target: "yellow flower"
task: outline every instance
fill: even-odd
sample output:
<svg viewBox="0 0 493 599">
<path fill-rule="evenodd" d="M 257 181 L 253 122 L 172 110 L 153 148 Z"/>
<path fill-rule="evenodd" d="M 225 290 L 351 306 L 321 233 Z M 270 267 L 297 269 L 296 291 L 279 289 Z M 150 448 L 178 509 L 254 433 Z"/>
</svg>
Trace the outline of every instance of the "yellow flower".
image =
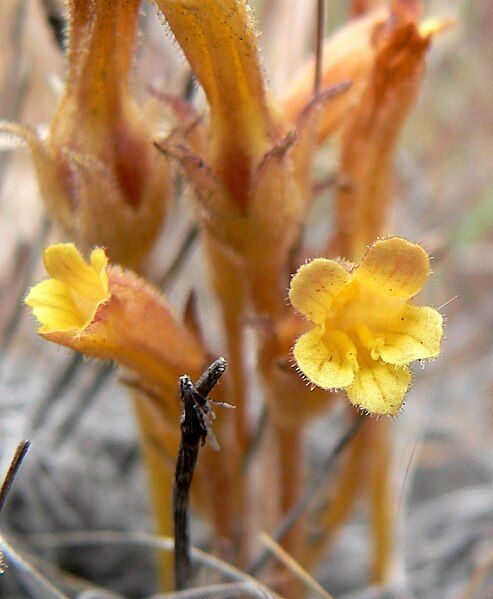
<svg viewBox="0 0 493 599">
<path fill-rule="evenodd" d="M 108 278 L 106 271 L 108 259 L 103 249 L 97 248 L 91 253 L 90 264 L 86 263 L 74 245 L 69 243 L 50 246 L 44 253 L 44 265 L 51 278 L 44 281 L 33 287 L 25 300 L 26 304 L 31 307 L 35 316 L 41 324 L 39 330 L 40 334 L 56 331 L 62 332 L 85 329 L 93 319 L 99 305 L 109 299 Z"/>
<path fill-rule="evenodd" d="M 200 342 L 185 326 L 178 322 L 162 296 L 132 272 L 108 264 L 108 258 L 103 249 L 97 248 L 91 253 L 89 265 L 84 260 L 73 243 L 52 245 L 44 251 L 44 261 L 46 269 L 51 278 L 43 281 L 31 289 L 25 301 L 41 324 L 39 332 L 44 338 L 96 358 L 113 360 L 130 369 L 143 381 L 174 401 L 178 376 L 184 372 L 199 373 L 205 362 L 205 353 Z"/>
<path fill-rule="evenodd" d="M 294 347 L 294 357 L 301 372 L 314 384 L 325 389 L 345 388 L 352 403 L 373 414 L 395 415 L 400 409 L 411 380 L 411 374 L 407 364 L 414 360 L 433 358 L 439 354 L 442 334 L 442 316 L 433 308 L 412 306 L 407 302 L 422 289 L 429 275 L 429 258 L 422 247 L 397 237 L 374 242 L 359 265 L 348 271 L 337 261 L 318 258 L 302 266 L 292 279 L 289 296 L 292 305 L 316 326 L 298 339 Z"/>
</svg>

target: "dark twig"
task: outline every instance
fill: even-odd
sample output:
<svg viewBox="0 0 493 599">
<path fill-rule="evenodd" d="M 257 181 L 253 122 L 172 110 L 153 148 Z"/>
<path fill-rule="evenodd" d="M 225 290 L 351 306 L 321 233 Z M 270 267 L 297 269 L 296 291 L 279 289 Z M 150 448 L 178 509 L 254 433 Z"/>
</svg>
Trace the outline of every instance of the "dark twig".
<svg viewBox="0 0 493 599">
<path fill-rule="evenodd" d="M 204 372 L 195 385 L 187 375 L 180 377 L 180 394 L 183 410 L 181 421 L 181 438 L 176 467 L 173 495 L 173 508 L 175 547 L 174 554 L 175 586 L 176 590 L 182 590 L 190 583 L 192 570 L 190 534 L 189 529 L 189 492 L 198 456 L 199 446 L 205 443 L 207 436 L 211 434 L 210 424 L 214 418 L 208 395 L 224 372 L 227 364 L 224 358 L 219 358 Z"/>
<path fill-rule="evenodd" d="M 220 357 L 210 365 L 197 381 L 195 385 L 196 391 L 205 398 L 206 398 L 213 389 L 226 369 L 227 364 L 224 358 Z"/>
<path fill-rule="evenodd" d="M 10 490 L 13 483 L 30 446 L 30 442 L 26 440 L 19 442 L 0 489 L 0 513 L 1 513 Z M 2 546 L 0 543 L 0 574 L 4 573 L 5 569 L 3 555 Z"/>
<path fill-rule="evenodd" d="M 317 0 L 316 32 L 316 56 L 314 80 L 314 88 L 313 92 L 315 97 L 320 93 L 322 76 L 322 71 L 323 43 L 325 31 L 325 20 L 326 22 L 325 11 L 326 5 L 325 0 Z"/>
<path fill-rule="evenodd" d="M 0 513 L 2 510 L 11 487 L 22 463 L 30 446 L 30 440 L 25 440 L 20 442 L 17 447 L 0 489 Z"/>
<path fill-rule="evenodd" d="M 365 416 L 359 415 L 340 439 L 332 450 L 318 473 L 310 483 L 305 493 L 286 516 L 272 536 L 277 543 L 281 542 L 297 521 L 301 515 L 310 505 L 320 490 L 327 482 L 333 471 L 334 466 L 339 456 L 355 435 L 366 420 Z M 247 570 L 250 575 L 257 574 L 265 565 L 271 554 L 265 549 Z"/>
</svg>

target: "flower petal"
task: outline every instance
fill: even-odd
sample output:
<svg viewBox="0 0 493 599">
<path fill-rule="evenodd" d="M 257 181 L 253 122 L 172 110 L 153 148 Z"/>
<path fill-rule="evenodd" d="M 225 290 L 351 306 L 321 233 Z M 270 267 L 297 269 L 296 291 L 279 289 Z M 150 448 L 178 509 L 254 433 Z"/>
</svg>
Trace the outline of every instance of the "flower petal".
<svg viewBox="0 0 493 599">
<path fill-rule="evenodd" d="M 359 265 L 354 271 L 354 278 L 364 284 L 380 290 L 382 294 L 389 295 L 401 299 L 409 299 L 418 293 L 424 285 L 430 273 L 429 257 L 424 249 L 419 245 L 398 237 L 394 237 L 377 241 L 371 246 Z"/>
<path fill-rule="evenodd" d="M 380 361 L 368 360 L 364 365 L 360 365 L 360 369 L 357 373 L 353 382 L 347 389 L 349 399 L 352 403 L 373 414 L 382 415 L 395 415 L 399 411 L 411 381 L 411 373 L 408 367 L 397 367 Z"/>
<path fill-rule="evenodd" d="M 292 279 L 289 294 L 289 298 L 293 307 L 311 321 L 324 328 L 327 313 L 331 306 L 334 297 L 342 288 L 350 282 L 350 275 L 337 261 L 321 258 L 317 258 L 300 267 Z"/>
<path fill-rule="evenodd" d="M 96 248 L 91 252 L 90 261 L 92 266 L 98 275 L 102 286 L 105 291 L 108 292 L 108 277 L 105 270 L 108 265 L 109 260 L 104 249 L 100 248 Z"/>
<path fill-rule="evenodd" d="M 107 289 L 107 281 L 105 291 L 100 276 L 103 265 L 100 254 L 96 253 L 94 257 L 94 262 L 93 266 L 86 263 L 77 249 L 74 244 L 70 243 L 50 245 L 44 252 L 44 262 L 46 270 L 50 276 L 63 282 L 75 293 L 79 295 L 96 299 L 100 299 Z"/>
<path fill-rule="evenodd" d="M 331 331 L 325 334 L 317 327 L 306 333 L 299 338 L 294 346 L 293 353 L 300 370 L 311 382 L 324 389 L 331 389 L 347 387 L 353 382 L 358 365 L 356 358 L 356 349 L 348 336 L 339 331 Z"/>
<path fill-rule="evenodd" d="M 403 311 L 389 321 L 389 329 L 385 331 L 374 331 L 375 335 L 383 340 L 383 345 L 378 349 L 379 357 L 385 362 L 395 365 L 403 365 L 417 359 L 428 359 L 437 356 L 440 351 L 440 346 L 443 330 L 443 319 L 439 312 L 429 307 L 418 307 L 406 305 Z"/>
<path fill-rule="evenodd" d="M 32 308 L 34 315 L 41 324 L 39 331 L 41 333 L 52 330 L 67 331 L 79 329 L 84 325 L 85 320 L 76 306 L 66 284 L 56 279 L 48 279 L 32 287 L 24 302 Z"/>
</svg>

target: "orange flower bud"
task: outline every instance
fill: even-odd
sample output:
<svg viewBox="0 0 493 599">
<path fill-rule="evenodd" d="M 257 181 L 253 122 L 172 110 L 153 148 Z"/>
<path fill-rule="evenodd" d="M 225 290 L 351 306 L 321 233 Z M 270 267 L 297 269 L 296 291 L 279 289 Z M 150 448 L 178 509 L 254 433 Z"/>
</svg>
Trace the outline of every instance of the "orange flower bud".
<svg viewBox="0 0 493 599">
<path fill-rule="evenodd" d="M 153 243 L 161 227 L 165 212 L 166 200 L 170 192 L 167 160 L 152 146 L 152 136 L 143 113 L 136 106 L 130 92 L 130 75 L 138 25 L 140 0 L 70 0 L 70 15 L 67 81 L 46 140 L 40 139 L 35 132 L 15 125 L 3 125 L 3 129 L 24 138 L 30 146 L 38 176 L 41 194 L 49 211 L 67 235 L 87 249 L 97 244 L 104 245 L 113 259 L 128 266 L 139 267 Z"/>
<path fill-rule="evenodd" d="M 156 0 L 205 92 L 211 109 L 211 135 L 207 159 L 215 174 L 223 181 L 233 200 L 241 209 L 248 203 L 248 181 L 262 157 L 282 136 L 268 103 L 260 66 L 255 36 L 245 0 Z"/>
<path fill-rule="evenodd" d="M 379 8 L 349 22 L 324 42 L 322 62 L 323 69 L 321 81 L 321 90 L 327 89 L 344 81 L 350 81 L 352 85 L 348 92 L 333 101 L 329 110 L 323 111 L 319 120 L 318 131 L 318 141 L 322 142 L 346 121 L 348 114 L 358 101 L 374 60 L 376 49 L 376 36 L 379 29 L 390 16 L 387 8 Z M 289 91 L 282 100 L 283 111 L 288 121 L 294 123 L 312 96 L 315 65 L 314 57 L 299 72 L 288 87 Z"/>
<path fill-rule="evenodd" d="M 332 251 L 353 260 L 359 260 L 368 244 L 380 235 L 387 234 L 384 229 L 392 190 L 392 176 L 394 149 L 406 119 L 413 105 L 418 92 L 425 65 L 425 57 L 433 34 L 442 28 L 441 22 L 434 22 L 422 30 L 414 20 L 404 19 L 388 32 L 382 39 L 364 90 L 344 132 L 341 151 L 339 181 L 336 201 L 338 208 L 337 239 Z"/>
</svg>

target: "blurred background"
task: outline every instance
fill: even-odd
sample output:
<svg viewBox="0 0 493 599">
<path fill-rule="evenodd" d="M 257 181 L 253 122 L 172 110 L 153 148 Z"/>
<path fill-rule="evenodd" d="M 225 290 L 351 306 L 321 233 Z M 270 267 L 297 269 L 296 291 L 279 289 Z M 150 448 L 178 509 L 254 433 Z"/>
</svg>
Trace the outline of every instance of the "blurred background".
<svg viewBox="0 0 493 599">
<path fill-rule="evenodd" d="M 441 356 L 418 373 L 401 415 L 395 421 L 395 489 L 399 542 L 393 584 L 385 590 L 367 587 L 367 541 L 364 508 L 357 510 L 316 576 L 334 596 L 349 599 L 400 597 L 439 598 L 493 597 L 493 1 L 424 1 L 424 15 L 455 18 L 455 26 L 438 36 L 428 56 L 428 67 L 418 102 L 407 125 L 396 157 L 397 181 L 394 233 L 422 243 L 433 255 L 433 272 L 423 303 L 439 307 L 446 320 L 446 338 Z M 144 479 L 130 405 L 112 367 L 90 362 L 37 338 L 35 322 L 21 303 L 28 286 L 41 278 L 40 252 L 55 237 L 42 205 L 28 151 L 5 136 L 0 141 L 0 463 L 4 472 L 19 440 L 29 438 L 33 444 L 0 519 L 1 528 L 39 571 L 70 596 L 105 597 L 103 590 L 88 591 L 95 586 L 81 582 L 77 592 L 48 562 L 131 598 L 155 593 L 152 552 L 138 543 L 105 544 L 61 543 L 71 531 L 108 530 L 143 532 L 151 530 Z M 44 131 L 53 113 L 64 70 L 61 34 L 64 24 L 64 6 L 56 0 L 2 0 L 0 4 L 0 119 L 24 123 Z M 266 2 L 254 3 L 267 76 L 273 88 L 283 91 L 291 74 L 311 51 L 313 8 L 305 1 Z M 187 78 L 186 65 L 152 5 L 144 5 L 136 87 L 155 85 L 182 96 Z M 188 248 L 180 273 L 169 271 L 185 239 L 192 217 L 186 204 L 179 203 L 154 253 L 155 274 L 164 278 L 167 295 L 180 308 L 193 279 L 206 305 L 208 292 L 199 245 Z M 314 425 L 309 446 L 314 460 L 339 436 L 341 415 L 336 409 Z M 42 597 L 41 591 L 31 588 L 20 565 L 11 564 L 0 580 L 1 597 Z M 331 31 L 345 21 L 350 1 L 328 0 L 328 20 Z M 330 192 L 316 203 L 313 221 L 330 222 Z M 319 161 L 321 170 L 330 170 L 331 147 Z"/>
</svg>

